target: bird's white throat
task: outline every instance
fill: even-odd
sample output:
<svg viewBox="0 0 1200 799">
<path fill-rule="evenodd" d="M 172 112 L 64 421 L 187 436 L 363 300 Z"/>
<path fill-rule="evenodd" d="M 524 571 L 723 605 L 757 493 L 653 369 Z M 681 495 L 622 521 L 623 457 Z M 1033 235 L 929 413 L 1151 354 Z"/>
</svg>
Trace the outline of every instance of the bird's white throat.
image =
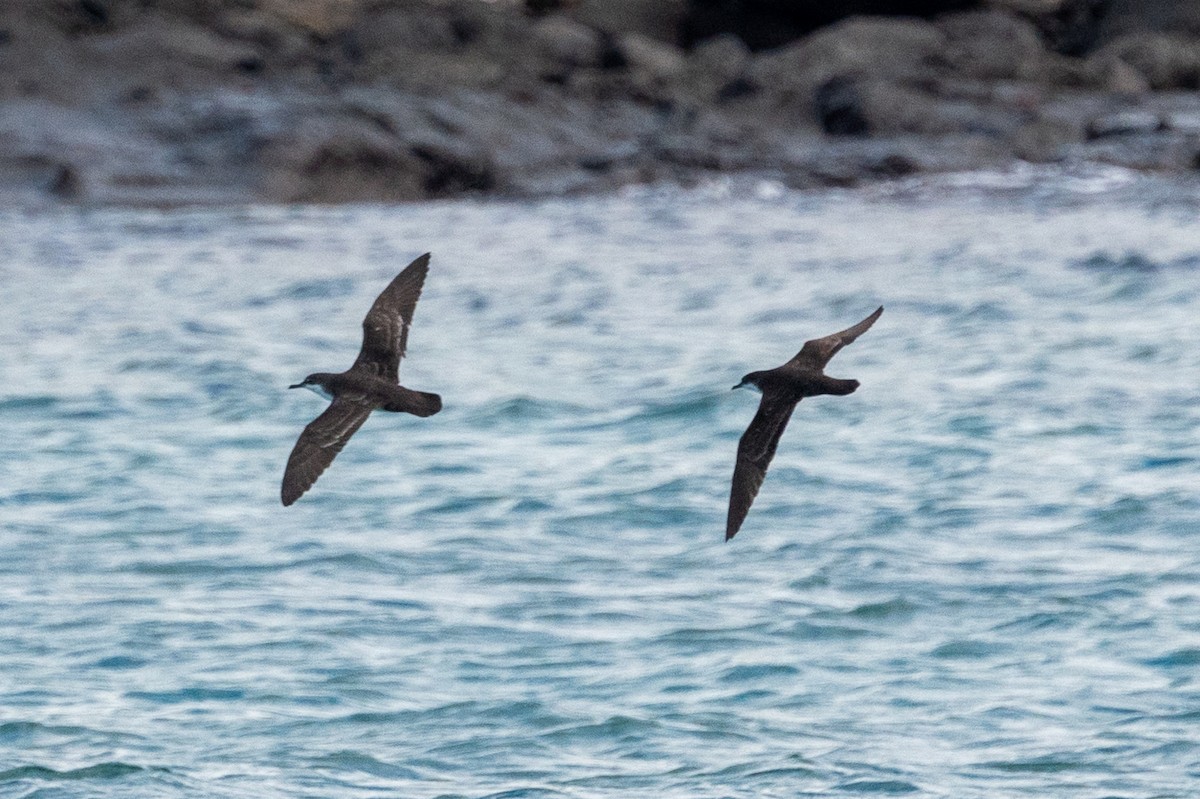
<svg viewBox="0 0 1200 799">
<path fill-rule="evenodd" d="M 334 396 L 322 385 L 313 383 L 309 383 L 303 386 L 325 399 L 332 400 Z"/>
</svg>

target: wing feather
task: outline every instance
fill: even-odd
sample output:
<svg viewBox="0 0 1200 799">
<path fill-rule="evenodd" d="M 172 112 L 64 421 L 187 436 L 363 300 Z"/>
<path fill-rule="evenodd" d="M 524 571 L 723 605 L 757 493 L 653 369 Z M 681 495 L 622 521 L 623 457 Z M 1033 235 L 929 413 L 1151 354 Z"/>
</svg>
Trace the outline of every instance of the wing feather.
<svg viewBox="0 0 1200 799">
<path fill-rule="evenodd" d="M 429 268 L 430 254 L 426 253 L 415 260 L 393 279 L 377 298 L 363 321 L 363 345 L 351 369 L 365 371 L 397 383 L 399 362 L 405 355 L 409 328 Z"/>
<path fill-rule="evenodd" d="M 797 404 L 777 394 L 764 392 L 758 411 L 740 440 L 732 484 L 727 521 L 726 542 L 736 535 L 761 487 L 768 467 L 774 456 L 780 439 Z"/>
<path fill-rule="evenodd" d="M 882 305 L 868 317 L 856 324 L 842 331 L 817 339 L 810 340 L 804 344 L 801 350 L 788 364 L 812 368 L 821 371 L 838 351 L 855 340 L 872 326 L 884 311 Z"/>
<path fill-rule="evenodd" d="M 289 457 L 282 483 L 281 498 L 284 506 L 290 506 L 311 487 L 342 450 L 349 439 L 362 425 L 374 409 L 371 405 L 339 397 L 333 400 L 329 407 L 306 427 L 298 439 Z"/>
</svg>

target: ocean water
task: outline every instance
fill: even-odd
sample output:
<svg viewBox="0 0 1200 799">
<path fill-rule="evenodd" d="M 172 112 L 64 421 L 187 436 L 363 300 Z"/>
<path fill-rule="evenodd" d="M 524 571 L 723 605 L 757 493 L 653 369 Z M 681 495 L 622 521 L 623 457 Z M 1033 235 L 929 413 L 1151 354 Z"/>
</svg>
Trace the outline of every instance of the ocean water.
<svg viewBox="0 0 1200 799">
<path fill-rule="evenodd" d="M 1200 792 L 1200 248 L 1192 188 L 1115 174 L 1087 178 L 969 179 L 800 195 L 764 182 L 539 202 L 457 202 L 399 207 L 3 213 L 0 228 L 0 797 L 418 797 L 747 797 L 1196 797 Z M 446 410 L 430 419 L 375 413 L 308 495 L 286 510 L 277 498 L 283 466 L 297 434 L 325 403 L 287 385 L 314 371 L 346 369 L 359 349 L 361 316 L 394 273 L 427 249 L 434 257 L 400 374 L 405 385 L 443 394 Z M 842 329 L 883 304 L 882 320 L 832 361 L 828 373 L 862 381 L 856 395 L 807 399 L 797 409 L 754 509 L 732 543 L 721 540 L 734 453 L 758 396 L 728 389 L 747 372 L 784 363 L 807 339 Z"/>
</svg>

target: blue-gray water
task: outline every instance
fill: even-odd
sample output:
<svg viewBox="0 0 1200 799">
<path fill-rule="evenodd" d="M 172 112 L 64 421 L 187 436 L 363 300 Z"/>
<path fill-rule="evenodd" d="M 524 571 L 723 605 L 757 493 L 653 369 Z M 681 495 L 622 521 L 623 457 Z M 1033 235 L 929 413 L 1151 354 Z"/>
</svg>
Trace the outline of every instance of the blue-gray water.
<svg viewBox="0 0 1200 799">
<path fill-rule="evenodd" d="M 799 195 L 775 190 L 640 191 L 618 197 L 547 202 L 216 212 L 74 212 L 0 215 L 0 797 L 578 797 L 1195 797 L 1200 790 L 1200 234 L 1186 190 L 1152 203 L 1137 188 L 1075 185 Z M 291 509 L 278 505 L 280 472 L 298 432 L 325 404 L 287 386 L 312 371 L 345 369 L 355 357 L 364 311 L 396 271 L 426 249 L 435 254 L 400 375 L 406 385 L 443 394 L 446 410 L 431 419 L 376 413 L 309 494 Z M 734 451 L 758 396 L 728 389 L 746 372 L 783 363 L 805 340 L 854 323 L 882 303 L 881 322 L 833 361 L 829 373 L 863 381 L 857 394 L 802 402 L 742 533 L 721 542 Z"/>
</svg>

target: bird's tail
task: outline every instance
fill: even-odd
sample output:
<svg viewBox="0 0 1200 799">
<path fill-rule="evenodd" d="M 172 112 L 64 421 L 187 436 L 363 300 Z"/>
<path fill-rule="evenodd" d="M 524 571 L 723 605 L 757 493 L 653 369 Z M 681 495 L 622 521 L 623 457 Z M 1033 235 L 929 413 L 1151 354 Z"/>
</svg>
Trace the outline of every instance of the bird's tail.
<svg viewBox="0 0 1200 799">
<path fill-rule="evenodd" d="M 824 382 L 822 393 L 842 396 L 854 393 L 860 384 L 858 380 L 831 378 L 826 376 Z"/>
<path fill-rule="evenodd" d="M 431 416 L 439 412 L 442 408 L 442 400 L 438 394 L 416 391 L 398 386 L 403 393 L 402 397 L 384 406 L 384 410 L 395 412 L 405 412 L 421 417 Z"/>
</svg>

